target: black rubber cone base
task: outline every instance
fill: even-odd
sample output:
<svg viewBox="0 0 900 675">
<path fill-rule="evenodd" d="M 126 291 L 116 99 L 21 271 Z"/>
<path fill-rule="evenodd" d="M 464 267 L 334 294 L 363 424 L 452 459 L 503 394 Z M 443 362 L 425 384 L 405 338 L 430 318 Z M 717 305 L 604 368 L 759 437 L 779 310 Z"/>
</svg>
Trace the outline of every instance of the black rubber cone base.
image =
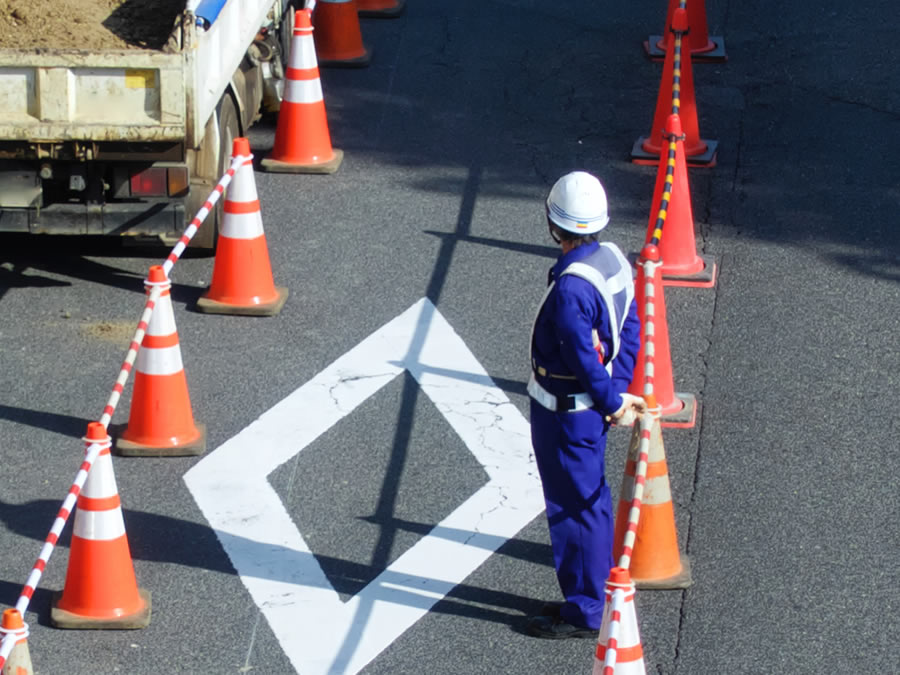
<svg viewBox="0 0 900 675">
<path fill-rule="evenodd" d="M 708 39 L 715 45 L 714 49 L 703 52 L 691 52 L 691 63 L 721 63 L 727 61 L 727 56 L 725 48 L 724 38 L 720 36 L 709 36 Z M 660 35 L 651 35 L 648 40 L 643 42 L 643 47 L 646 55 L 653 61 L 664 61 L 666 55 L 664 50 L 660 49 L 658 45 L 662 38 Z"/>
<path fill-rule="evenodd" d="M 289 292 L 287 288 L 275 286 L 278 295 L 277 299 L 269 303 L 256 305 L 234 305 L 220 302 L 204 297 L 199 298 L 196 305 L 196 310 L 202 313 L 248 316 L 273 316 L 278 314 L 284 306 Z"/>
<path fill-rule="evenodd" d="M 270 158 L 264 158 L 260 163 L 262 170 L 267 172 L 282 173 L 332 174 L 336 172 L 340 166 L 344 155 L 343 150 L 333 148 L 334 157 L 326 162 L 307 164 L 297 164 L 285 162 Z"/>
<path fill-rule="evenodd" d="M 707 150 L 702 154 L 685 157 L 687 166 L 690 167 L 697 167 L 710 168 L 716 166 L 716 157 L 718 141 L 707 139 L 700 140 L 707 145 Z M 631 160 L 633 164 L 658 166 L 660 159 L 660 155 L 651 153 L 644 150 L 643 145 L 648 139 L 647 137 L 640 137 L 635 143 L 631 151 Z"/>
<path fill-rule="evenodd" d="M 199 438 L 190 442 L 174 446 L 148 446 L 123 439 L 119 437 L 115 440 L 114 451 L 117 456 L 139 457 L 176 457 L 201 455 L 206 451 L 207 435 L 205 424 L 194 424 L 200 433 Z M 118 432 L 123 432 L 127 425 L 115 429 Z"/>
<path fill-rule="evenodd" d="M 666 274 L 664 267 L 660 268 L 662 271 L 662 282 L 664 286 L 688 287 L 703 288 L 711 288 L 715 285 L 717 274 L 717 266 L 713 257 L 706 255 L 698 255 L 704 264 L 703 269 L 694 274 L 686 275 Z"/>
<path fill-rule="evenodd" d="M 327 59 L 319 58 L 316 64 L 320 67 L 349 68 L 361 68 L 366 67 L 370 64 L 372 56 L 372 51 L 369 47 L 364 47 L 364 54 L 359 57 L 348 59 Z"/>
<path fill-rule="evenodd" d="M 134 614 L 113 618 L 99 618 L 77 615 L 62 609 L 57 606 L 63 591 L 54 592 L 52 599 L 51 616 L 51 624 L 57 628 L 82 630 L 87 629 L 139 629 L 147 627 L 150 623 L 151 617 L 151 592 L 139 588 L 138 592 L 144 604 L 143 608 Z"/>
<path fill-rule="evenodd" d="M 389 19 L 399 17 L 405 9 L 406 4 L 405 0 L 399 0 L 396 7 L 379 10 L 358 10 L 358 16 L 362 18 L 382 18 Z"/>
<path fill-rule="evenodd" d="M 693 428 L 696 423 L 697 414 L 699 410 L 699 403 L 693 394 L 675 392 L 674 397 L 681 401 L 683 405 L 681 409 L 675 412 L 661 415 L 660 420 L 661 427 L 678 428 Z"/>
</svg>

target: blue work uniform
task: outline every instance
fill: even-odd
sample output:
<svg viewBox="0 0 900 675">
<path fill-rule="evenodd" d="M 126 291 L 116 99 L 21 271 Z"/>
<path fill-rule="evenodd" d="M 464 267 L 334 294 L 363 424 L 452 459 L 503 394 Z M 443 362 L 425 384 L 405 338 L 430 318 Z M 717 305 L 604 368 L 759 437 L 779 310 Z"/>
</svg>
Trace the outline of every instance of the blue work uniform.
<svg viewBox="0 0 900 675">
<path fill-rule="evenodd" d="M 640 322 L 637 313 L 631 267 L 614 244 L 592 242 L 580 245 L 560 257 L 550 272 L 548 290 L 537 313 L 533 329 L 531 349 L 533 374 L 529 383 L 532 443 L 543 487 L 555 568 L 565 601 L 560 614 L 570 624 L 597 629 L 601 626 L 605 583 L 612 565 L 613 523 L 610 491 L 604 475 L 604 458 L 608 423 L 605 417 L 619 410 L 623 402 L 621 395 L 630 385 L 640 345 Z"/>
</svg>

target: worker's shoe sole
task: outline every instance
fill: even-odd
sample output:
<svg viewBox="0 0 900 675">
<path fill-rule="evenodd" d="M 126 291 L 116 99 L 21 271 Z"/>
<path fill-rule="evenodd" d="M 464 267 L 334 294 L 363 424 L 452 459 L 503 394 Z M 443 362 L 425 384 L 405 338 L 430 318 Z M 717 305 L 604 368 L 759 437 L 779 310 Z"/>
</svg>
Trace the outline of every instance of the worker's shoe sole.
<svg viewBox="0 0 900 675">
<path fill-rule="evenodd" d="M 555 639 L 586 638 L 597 639 L 599 630 L 574 625 L 567 622 L 560 616 L 535 616 L 528 621 L 527 632 L 532 636 L 545 639 Z"/>
</svg>

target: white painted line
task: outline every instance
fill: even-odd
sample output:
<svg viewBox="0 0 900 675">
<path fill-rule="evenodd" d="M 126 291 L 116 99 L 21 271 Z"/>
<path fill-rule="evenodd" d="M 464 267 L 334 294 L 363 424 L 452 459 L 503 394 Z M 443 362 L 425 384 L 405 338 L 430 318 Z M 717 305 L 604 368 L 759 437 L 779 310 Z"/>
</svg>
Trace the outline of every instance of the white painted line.
<svg viewBox="0 0 900 675">
<path fill-rule="evenodd" d="M 430 301 L 422 299 L 325 369 L 193 467 L 184 477 L 189 489 L 295 668 L 303 675 L 357 673 L 545 508 L 540 483 L 532 456 L 529 425 Z M 333 588 L 266 477 L 405 370 L 409 371 L 486 471 L 489 481 L 345 604 Z"/>
</svg>

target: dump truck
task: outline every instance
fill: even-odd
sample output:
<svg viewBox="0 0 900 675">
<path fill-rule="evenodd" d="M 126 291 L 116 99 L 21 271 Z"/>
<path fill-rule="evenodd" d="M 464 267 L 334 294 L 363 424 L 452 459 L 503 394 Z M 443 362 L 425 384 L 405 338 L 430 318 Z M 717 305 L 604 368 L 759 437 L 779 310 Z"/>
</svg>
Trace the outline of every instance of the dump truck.
<svg viewBox="0 0 900 675">
<path fill-rule="evenodd" d="M 233 138 L 243 135 L 265 110 L 278 110 L 295 12 L 303 0 L 176 0 L 171 32 L 160 48 L 57 48 L 50 46 L 0 46 L 0 232 L 118 235 L 145 241 L 149 239 L 168 243 L 178 238 L 228 167 Z M 221 203 L 196 234 L 192 245 L 214 248 L 222 212 Z"/>
</svg>

